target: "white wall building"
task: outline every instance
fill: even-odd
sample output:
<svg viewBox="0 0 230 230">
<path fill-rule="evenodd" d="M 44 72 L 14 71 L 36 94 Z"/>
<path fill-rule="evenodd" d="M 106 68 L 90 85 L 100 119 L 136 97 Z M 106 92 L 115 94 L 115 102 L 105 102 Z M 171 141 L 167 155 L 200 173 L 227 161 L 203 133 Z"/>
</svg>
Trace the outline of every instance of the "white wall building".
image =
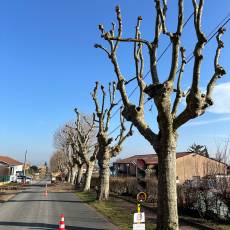
<svg viewBox="0 0 230 230">
<path fill-rule="evenodd" d="M 7 173 L 8 175 L 0 175 L 0 179 L 1 177 L 2 176 L 8 176 L 8 180 L 11 181 L 15 181 L 17 177 L 17 172 L 22 172 L 23 170 L 23 163 L 16 160 L 10 157 L 6 156 L 0 156 L 0 167 L 8 168 L 8 173 Z M 4 174 L 6 174 L 6 171 L 4 171 Z M 0 172 L 1 174 L 1 169 Z"/>
</svg>

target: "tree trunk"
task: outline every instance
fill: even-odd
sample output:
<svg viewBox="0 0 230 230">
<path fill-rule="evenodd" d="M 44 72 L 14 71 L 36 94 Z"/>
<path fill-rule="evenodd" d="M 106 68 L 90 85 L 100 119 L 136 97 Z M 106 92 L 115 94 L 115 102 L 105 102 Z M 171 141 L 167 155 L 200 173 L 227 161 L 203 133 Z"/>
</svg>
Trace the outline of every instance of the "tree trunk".
<svg viewBox="0 0 230 230">
<path fill-rule="evenodd" d="M 177 201 L 176 177 L 176 144 L 177 142 L 176 133 L 168 132 L 165 136 L 164 133 L 161 137 L 159 153 L 158 154 L 158 197 L 157 220 L 157 230 L 179 230 L 178 224 Z"/>
<path fill-rule="evenodd" d="M 83 174 L 83 165 L 79 166 L 78 167 L 77 178 L 76 182 L 76 186 L 79 187 L 80 187 Z"/>
<path fill-rule="evenodd" d="M 86 177 L 83 191 L 88 191 L 90 190 L 91 180 L 92 175 L 95 163 L 95 161 L 91 162 L 91 160 L 87 166 Z"/>
<path fill-rule="evenodd" d="M 106 153 L 103 157 L 103 159 L 98 159 L 99 171 L 99 190 L 97 195 L 97 199 L 100 200 L 108 200 L 109 196 L 109 183 L 110 173 L 109 164 L 110 162 L 109 153 Z"/>
<path fill-rule="evenodd" d="M 72 178 L 72 168 L 71 166 L 68 170 L 68 183 L 70 183 Z"/>
<path fill-rule="evenodd" d="M 71 184 L 75 184 L 76 176 L 76 175 L 78 171 L 78 166 L 76 165 L 75 164 L 72 168 L 72 175 L 71 180 Z"/>
</svg>

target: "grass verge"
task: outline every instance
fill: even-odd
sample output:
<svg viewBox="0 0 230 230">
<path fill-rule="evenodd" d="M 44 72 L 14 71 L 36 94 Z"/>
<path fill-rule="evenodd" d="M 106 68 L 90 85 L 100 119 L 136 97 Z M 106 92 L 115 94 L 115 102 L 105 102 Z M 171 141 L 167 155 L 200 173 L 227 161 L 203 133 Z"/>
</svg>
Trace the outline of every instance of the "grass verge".
<svg viewBox="0 0 230 230">
<path fill-rule="evenodd" d="M 111 198 L 109 201 L 104 202 L 102 201 L 100 202 L 96 200 L 96 194 L 92 192 L 76 192 L 77 196 L 84 202 L 95 208 L 95 209 L 103 215 L 112 223 L 122 230 L 132 230 L 133 216 L 133 212 L 134 214 L 135 210 L 130 210 L 129 207 L 128 202 L 126 205 L 126 202 L 122 200 L 119 200 L 115 198 Z M 152 230 L 156 228 L 156 225 L 150 222 L 146 218 L 146 230 Z"/>
</svg>

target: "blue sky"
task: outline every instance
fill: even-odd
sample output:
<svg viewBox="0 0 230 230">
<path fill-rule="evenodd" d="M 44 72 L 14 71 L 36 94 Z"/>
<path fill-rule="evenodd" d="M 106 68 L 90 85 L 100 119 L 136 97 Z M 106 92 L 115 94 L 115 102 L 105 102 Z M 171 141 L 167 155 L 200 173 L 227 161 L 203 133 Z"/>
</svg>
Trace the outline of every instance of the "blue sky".
<svg viewBox="0 0 230 230">
<path fill-rule="evenodd" d="M 133 36 L 137 16 L 142 15 L 143 19 L 142 26 L 142 36 L 148 39 L 153 39 L 154 4 L 152 0 L 141 1 L 133 0 L 122 1 L 116 0 L 96 0 L 92 1 L 36 0 L 0 0 L 0 103 L 1 107 L 0 118 L 0 154 L 8 155 L 23 161 L 24 153 L 27 148 L 29 161 L 36 164 L 48 161 L 53 149 L 53 134 L 57 128 L 67 121 L 74 119 L 73 108 L 78 107 L 83 113 L 91 113 L 94 109 L 90 94 L 94 86 L 94 82 L 98 80 L 104 84 L 115 79 L 112 65 L 102 51 L 93 48 L 94 43 L 102 43 L 98 30 L 98 24 L 103 23 L 107 29 L 115 19 L 114 8 L 118 3 L 121 7 L 124 23 L 124 36 Z M 217 144 L 221 144 L 230 133 L 229 129 L 230 121 L 230 82 L 229 78 L 230 66 L 229 60 L 230 46 L 230 22 L 227 27 L 227 31 L 223 38 L 225 45 L 220 61 L 227 71 L 227 75 L 219 81 L 215 92 L 214 92 L 215 106 L 203 116 L 183 126 L 179 131 L 178 151 L 184 151 L 194 142 L 207 145 L 210 152 L 214 152 Z M 205 3 L 202 27 L 206 34 L 212 31 L 215 27 L 230 11 L 229 0 L 216 1 L 206 1 Z M 135 154 L 152 153 L 150 145 L 135 131 L 135 135 L 126 142 L 120 157 Z M 214 39 L 206 46 L 204 54 L 205 60 L 202 68 L 201 87 L 204 88 L 213 72 L 213 57 L 216 44 Z M 121 44 L 118 55 L 121 68 L 127 79 L 133 76 L 134 70 L 131 50 L 132 46 Z M 194 33 L 192 19 L 184 30 L 182 42 L 187 50 L 187 55 L 191 53 L 195 41 L 193 37 Z M 176 6 L 175 1 L 169 0 L 169 8 L 167 25 L 169 29 L 175 29 Z M 167 76 L 170 59 L 170 49 L 159 63 L 159 71 L 163 79 Z M 191 79 L 192 62 L 186 66 L 183 84 L 184 90 L 189 87 L 188 83 Z M 185 0 L 185 19 L 192 13 L 191 1 Z M 156 111 L 146 113 L 148 121 L 156 128 L 156 123 L 154 119 Z M 164 49 L 168 42 L 164 37 L 159 47 L 159 54 Z M 112 120 L 112 128 L 117 126 L 117 117 Z M 129 85 L 130 90 L 137 84 L 134 82 Z M 147 59 L 145 72 L 149 71 Z M 147 105 L 146 111 L 150 108 L 151 103 Z M 134 101 L 137 96 L 133 96 Z"/>
</svg>

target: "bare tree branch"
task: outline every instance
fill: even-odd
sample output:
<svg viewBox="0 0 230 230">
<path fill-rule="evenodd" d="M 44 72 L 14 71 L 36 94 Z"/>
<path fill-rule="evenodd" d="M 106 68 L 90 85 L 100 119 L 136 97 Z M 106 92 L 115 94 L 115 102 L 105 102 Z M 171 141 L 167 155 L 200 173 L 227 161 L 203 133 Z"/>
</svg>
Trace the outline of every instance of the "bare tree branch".
<svg viewBox="0 0 230 230">
<path fill-rule="evenodd" d="M 167 32 L 167 30 L 165 20 L 167 9 L 167 2 L 164 0 L 163 1 L 163 10 L 161 9 L 161 5 L 160 0 L 155 0 L 157 13 L 160 17 L 161 21 L 161 25 L 163 33 L 169 36 L 169 37 L 171 36 L 170 33 Z"/>
<path fill-rule="evenodd" d="M 151 48 L 151 44 L 146 40 L 142 39 L 130 38 L 122 38 L 112 37 L 108 37 L 107 40 L 112 40 L 120 42 L 132 42 L 136 43 L 136 42 L 145 44 L 145 46 L 146 44 L 148 48 Z M 95 47 L 98 48 L 100 47 Z"/>
<path fill-rule="evenodd" d="M 153 84 L 157 84 L 159 83 L 159 79 L 157 69 L 157 52 L 159 40 L 159 37 L 161 33 L 162 29 L 160 14 L 158 8 L 159 8 L 158 3 L 159 2 L 155 1 L 156 14 L 155 25 L 155 33 L 154 40 L 151 45 L 151 48 L 149 53 L 150 55 L 150 67 L 152 79 Z"/>
<path fill-rule="evenodd" d="M 105 106 L 105 101 L 106 93 L 104 89 L 104 87 L 105 86 L 101 85 L 102 97 L 102 101 L 101 110 L 102 120 L 104 120 L 105 112 L 104 108 Z"/>
<path fill-rule="evenodd" d="M 108 56 L 110 59 L 110 55 L 109 51 L 100 44 L 95 44 L 94 46 L 95 48 L 99 48 L 103 50 Z"/>
<path fill-rule="evenodd" d="M 179 55 L 180 39 L 183 27 L 183 14 L 184 16 L 183 9 L 183 0 L 179 0 L 178 3 L 178 17 L 177 32 L 172 35 L 172 33 L 170 36 L 172 44 L 172 56 L 171 61 L 172 59 L 170 72 L 168 80 L 169 81 L 173 82 L 176 76 L 176 71 L 177 73 Z"/>
<path fill-rule="evenodd" d="M 99 122 L 99 128 L 101 131 L 105 128 L 102 126 L 104 126 L 102 118 L 103 116 L 102 111 L 100 109 L 99 103 L 97 98 L 97 94 L 98 90 L 99 82 L 96 82 L 96 84 L 92 94 L 92 97 L 95 104 L 96 116 L 97 116 L 99 120 L 98 124 Z"/>
<path fill-rule="evenodd" d="M 115 82 L 111 83 L 113 84 L 109 83 L 109 87 L 110 101 L 110 106 L 108 110 L 106 119 L 105 131 L 107 132 L 109 128 L 109 124 L 111 119 L 111 115 L 113 115 L 111 113 L 113 109 L 117 104 L 116 102 L 115 104 L 115 98 L 116 88 L 116 84 Z"/>
<path fill-rule="evenodd" d="M 223 34 L 225 30 L 224 28 L 220 28 L 216 37 L 218 45 L 215 56 L 214 61 L 214 67 L 215 71 L 213 76 L 207 86 L 207 90 L 206 95 L 200 93 L 195 91 L 197 86 L 199 85 L 195 85 L 195 89 L 191 88 L 186 98 L 187 98 L 187 105 L 185 109 L 174 121 L 174 128 L 176 129 L 178 128 L 189 120 L 201 115 L 205 112 L 205 109 L 209 106 L 213 105 L 213 102 L 211 98 L 211 94 L 216 83 L 217 79 L 224 75 L 226 73 L 223 67 L 218 64 L 218 62 L 221 50 L 222 49 L 224 45 L 220 38 L 222 34 Z M 192 76 L 196 78 L 196 74 Z"/>
<path fill-rule="evenodd" d="M 198 5 L 196 1 L 197 0 L 193 0 L 194 12 L 194 26 L 196 31 L 196 35 L 198 40 L 194 49 L 194 61 L 193 72 L 192 85 L 190 89 L 189 93 L 186 98 L 187 105 L 184 111 L 180 114 L 178 116 L 174 121 L 174 128 L 176 129 L 178 128 L 189 120 L 201 115 L 205 112 L 205 107 L 206 109 L 207 105 L 205 101 L 205 95 L 201 94 L 199 88 L 200 73 L 201 63 L 203 58 L 202 53 L 203 48 L 207 40 L 204 34 L 201 30 L 201 19 L 204 0 L 200 0 Z"/>
<path fill-rule="evenodd" d="M 196 93 L 200 90 L 199 89 L 200 69 L 202 60 L 203 59 L 202 52 L 204 46 L 207 41 L 207 40 L 204 34 L 201 30 L 201 19 L 204 0 L 200 0 L 199 2 L 199 6 L 197 5 L 196 0 L 193 0 L 194 12 L 194 24 L 198 41 L 193 52 L 195 61 L 194 60 L 193 75 L 191 91 L 194 91 L 192 92 Z"/>
<path fill-rule="evenodd" d="M 145 84 L 143 80 L 144 62 L 142 51 L 142 45 L 139 41 L 139 43 L 134 43 L 134 58 L 135 62 L 136 76 L 139 88 L 139 108 L 143 110 L 144 106 L 144 89 L 146 85 Z M 140 30 L 140 25 L 142 18 L 140 17 L 138 17 L 136 28 L 136 33 L 135 38 L 140 38 L 141 35 Z"/>
<path fill-rule="evenodd" d="M 118 135 L 114 140 L 118 142 L 111 148 L 111 156 L 114 157 L 118 155 L 121 151 L 121 146 L 126 139 L 127 138 L 133 135 L 133 129 L 132 131 L 133 125 L 132 123 L 129 130 L 127 133 L 125 133 L 126 129 L 124 124 L 125 120 L 122 114 L 122 106 L 120 109 L 120 122 L 121 126 L 120 131 Z"/>
<path fill-rule="evenodd" d="M 219 63 L 218 62 L 221 50 L 224 46 L 224 44 L 222 40 L 221 41 L 221 36 L 224 34 L 225 30 L 224 28 L 220 28 L 216 37 L 218 45 L 215 56 L 214 61 L 214 69 L 215 71 L 213 76 L 207 86 L 206 101 L 209 105 L 212 105 L 213 103 L 211 97 L 212 92 L 216 82 L 220 77 L 226 74 L 226 73 L 223 67 L 219 65 Z"/>
<path fill-rule="evenodd" d="M 172 115 L 174 118 L 177 112 L 177 109 L 183 95 L 183 93 L 181 89 L 181 80 L 184 70 L 185 65 L 186 63 L 185 50 L 182 46 L 180 49 L 181 55 L 182 63 L 180 67 L 179 76 L 178 76 L 176 96 L 173 106 L 172 113 Z"/>
</svg>

